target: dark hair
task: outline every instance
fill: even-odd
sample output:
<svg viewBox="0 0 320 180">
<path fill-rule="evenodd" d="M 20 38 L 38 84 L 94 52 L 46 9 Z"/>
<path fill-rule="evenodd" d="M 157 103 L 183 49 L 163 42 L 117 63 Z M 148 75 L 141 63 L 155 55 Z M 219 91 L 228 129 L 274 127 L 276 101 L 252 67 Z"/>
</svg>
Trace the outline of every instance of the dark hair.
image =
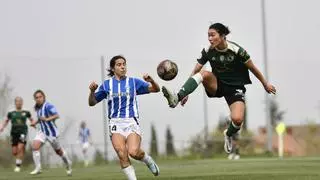
<svg viewBox="0 0 320 180">
<path fill-rule="evenodd" d="M 227 36 L 230 32 L 229 28 L 221 23 L 215 23 L 211 25 L 210 25 L 209 29 L 214 29 L 220 34 L 218 35 L 222 35 Z"/>
<path fill-rule="evenodd" d="M 125 63 L 126 61 L 126 60 L 123 56 L 119 55 L 118 55 L 116 56 L 115 56 L 111 58 L 109 63 L 109 67 L 107 71 L 108 71 L 108 76 L 110 77 L 114 75 L 114 71 L 113 70 L 115 66 L 116 60 L 120 59 L 124 59 Z"/>
<path fill-rule="evenodd" d="M 43 91 L 39 89 L 35 91 L 33 95 L 34 98 L 37 96 L 35 95 L 39 93 L 42 94 L 42 97 L 43 95 L 45 100 L 46 98 L 46 97 Z M 37 102 L 34 107 L 36 111 L 37 110 L 40 108 L 40 105 L 37 105 Z"/>
</svg>

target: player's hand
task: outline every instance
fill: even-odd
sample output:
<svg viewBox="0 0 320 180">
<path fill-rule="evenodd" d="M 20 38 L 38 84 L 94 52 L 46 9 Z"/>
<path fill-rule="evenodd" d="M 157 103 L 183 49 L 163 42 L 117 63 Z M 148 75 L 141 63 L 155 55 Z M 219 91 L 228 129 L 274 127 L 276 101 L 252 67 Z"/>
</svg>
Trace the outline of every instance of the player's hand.
<svg viewBox="0 0 320 180">
<path fill-rule="evenodd" d="M 264 86 L 264 87 L 266 91 L 266 92 L 270 94 L 270 93 L 275 94 L 276 94 L 276 89 L 272 84 L 266 83 Z"/>
<path fill-rule="evenodd" d="M 45 117 L 40 117 L 39 119 L 43 121 L 47 121 L 49 119 Z"/>
<path fill-rule="evenodd" d="M 95 82 L 91 82 L 91 85 L 90 83 L 89 88 L 91 92 L 95 92 L 98 87 L 98 86 Z"/>
<path fill-rule="evenodd" d="M 147 82 L 153 82 L 154 81 L 152 77 L 148 74 L 144 74 L 143 77 L 143 79 Z"/>
<path fill-rule="evenodd" d="M 181 106 L 184 106 L 188 100 L 188 96 L 184 97 L 180 102 Z"/>
</svg>

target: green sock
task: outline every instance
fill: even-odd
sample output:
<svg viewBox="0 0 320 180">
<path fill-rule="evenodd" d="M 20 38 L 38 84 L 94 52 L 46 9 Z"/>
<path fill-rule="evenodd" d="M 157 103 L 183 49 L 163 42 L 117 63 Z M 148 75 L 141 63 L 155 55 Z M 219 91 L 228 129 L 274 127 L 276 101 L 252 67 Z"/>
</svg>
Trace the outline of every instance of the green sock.
<svg viewBox="0 0 320 180">
<path fill-rule="evenodd" d="M 235 124 L 232 122 L 229 124 L 229 126 L 226 133 L 227 135 L 227 136 L 231 137 L 232 135 L 236 133 L 240 130 L 240 126 L 233 125 Z"/>
<path fill-rule="evenodd" d="M 198 86 L 198 84 L 194 78 L 190 77 L 185 83 L 178 93 L 179 101 L 183 99 L 185 97 L 193 92 Z"/>
<path fill-rule="evenodd" d="M 235 148 L 235 154 L 238 155 L 239 155 L 239 148 L 237 148 L 239 147 Z"/>
</svg>

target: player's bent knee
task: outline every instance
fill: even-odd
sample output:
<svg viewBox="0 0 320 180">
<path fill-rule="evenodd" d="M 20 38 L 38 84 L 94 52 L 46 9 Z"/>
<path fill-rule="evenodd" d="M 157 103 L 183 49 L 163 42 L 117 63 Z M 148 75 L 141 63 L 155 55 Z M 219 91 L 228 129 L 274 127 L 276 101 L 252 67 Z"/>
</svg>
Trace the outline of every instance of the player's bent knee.
<svg viewBox="0 0 320 180">
<path fill-rule="evenodd" d="M 131 148 L 130 150 L 129 148 L 128 154 L 132 157 L 137 157 L 139 152 L 139 149 L 137 148 Z"/>
<path fill-rule="evenodd" d="M 241 116 L 236 115 L 231 117 L 233 123 L 238 126 L 242 126 L 241 125 L 243 121 L 243 117 Z"/>
<path fill-rule="evenodd" d="M 62 149 L 56 149 L 55 151 L 57 155 L 58 155 L 62 156 L 63 154 L 63 153 Z"/>
</svg>

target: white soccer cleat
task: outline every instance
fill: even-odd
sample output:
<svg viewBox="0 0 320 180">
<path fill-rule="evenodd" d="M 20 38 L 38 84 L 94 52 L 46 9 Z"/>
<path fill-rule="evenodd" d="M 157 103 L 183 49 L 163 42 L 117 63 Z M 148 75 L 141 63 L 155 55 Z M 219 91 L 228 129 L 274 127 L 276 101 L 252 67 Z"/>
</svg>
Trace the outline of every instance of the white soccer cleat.
<svg viewBox="0 0 320 180">
<path fill-rule="evenodd" d="M 230 152 L 231 154 L 232 148 L 232 138 L 228 136 L 227 136 L 226 132 L 227 134 L 227 129 L 225 129 L 223 133 L 224 135 L 224 141 L 225 139 L 224 148 L 225 152 L 229 154 Z"/>
<path fill-rule="evenodd" d="M 238 154 L 234 156 L 234 160 L 239 160 L 240 158 L 240 154 L 239 156 Z"/>
<path fill-rule="evenodd" d="M 66 168 L 66 172 L 68 176 L 72 176 L 72 163 L 73 162 L 69 161 L 68 166 Z"/>
<path fill-rule="evenodd" d="M 86 160 L 84 162 L 84 167 L 88 167 L 89 166 L 89 162 L 90 161 Z"/>
<path fill-rule="evenodd" d="M 70 168 L 69 167 L 66 171 L 66 172 L 68 176 L 72 176 L 72 169 Z"/>
<path fill-rule="evenodd" d="M 234 154 L 232 153 L 228 155 L 228 159 L 231 160 L 234 158 Z"/>
<path fill-rule="evenodd" d="M 164 86 L 162 86 L 162 92 L 164 96 L 167 100 L 169 105 L 169 107 L 174 108 L 178 105 L 179 101 L 178 99 L 178 95 L 171 92 Z"/>
<path fill-rule="evenodd" d="M 146 164 L 149 169 L 153 174 L 154 176 L 158 176 L 160 172 L 160 170 L 158 166 L 152 158 L 151 158 L 149 163 L 147 164 Z"/>
<path fill-rule="evenodd" d="M 41 174 L 41 169 L 39 168 L 37 168 L 31 172 L 30 171 L 30 175 L 34 175 Z"/>
<path fill-rule="evenodd" d="M 16 166 L 14 170 L 14 172 L 20 172 L 21 170 L 21 168 L 17 166 Z"/>
</svg>

